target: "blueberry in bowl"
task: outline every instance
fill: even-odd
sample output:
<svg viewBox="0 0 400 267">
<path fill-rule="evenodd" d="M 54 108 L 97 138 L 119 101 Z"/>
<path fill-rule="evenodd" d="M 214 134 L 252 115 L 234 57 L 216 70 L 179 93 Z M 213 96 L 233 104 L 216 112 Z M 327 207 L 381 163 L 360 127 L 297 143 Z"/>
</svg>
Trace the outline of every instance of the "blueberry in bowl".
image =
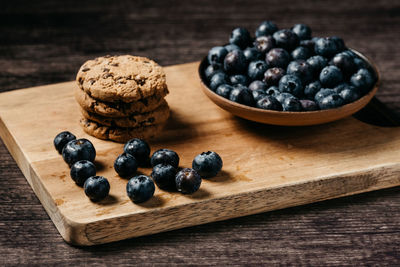
<svg viewBox="0 0 400 267">
<path fill-rule="evenodd" d="M 231 47 L 224 59 L 222 63 L 209 63 L 208 57 L 204 58 L 199 67 L 199 75 L 201 79 L 201 87 L 203 91 L 214 103 L 236 116 L 253 121 L 269 124 L 289 126 L 312 125 L 334 121 L 354 114 L 368 103 L 377 91 L 379 83 L 379 74 L 375 65 L 367 58 L 355 50 L 347 47 L 342 38 L 336 36 L 326 37 L 313 37 L 310 26 L 299 23 L 290 28 L 280 30 L 274 22 L 267 21 L 262 23 L 256 31 L 256 37 L 250 36 L 254 42 L 248 40 L 249 31 L 237 30 L 231 43 L 222 47 Z"/>
</svg>

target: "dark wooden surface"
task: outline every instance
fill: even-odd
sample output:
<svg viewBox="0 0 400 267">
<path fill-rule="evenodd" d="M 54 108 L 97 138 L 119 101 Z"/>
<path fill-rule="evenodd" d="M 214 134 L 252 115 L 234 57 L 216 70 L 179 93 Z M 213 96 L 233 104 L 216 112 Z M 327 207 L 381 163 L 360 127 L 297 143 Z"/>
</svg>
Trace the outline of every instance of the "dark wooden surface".
<svg viewBox="0 0 400 267">
<path fill-rule="evenodd" d="M 288 27 L 297 22 L 307 23 L 313 28 L 315 35 L 337 35 L 343 37 L 348 45 L 364 53 L 376 62 L 382 74 L 382 86 L 377 97 L 396 112 L 400 114 L 400 98 L 398 90 L 400 81 L 400 3 L 396 1 L 246 1 L 15 1 L 4 2 L 0 11 L 0 92 L 39 85 L 72 80 L 79 66 L 87 59 L 106 54 L 121 54 L 126 53 L 148 56 L 163 65 L 168 65 L 200 60 L 210 47 L 226 42 L 230 30 L 238 25 L 254 30 L 258 23 L 265 19 L 273 20 L 281 27 Z M 215 223 L 93 247 L 82 248 L 72 247 L 64 242 L 2 142 L 0 140 L 0 265 L 58 264 L 75 266 L 84 264 L 111 265 L 117 264 L 208 265 L 286 264 L 293 265 L 398 265 L 400 261 L 400 198 L 399 187 L 385 190 Z"/>
</svg>

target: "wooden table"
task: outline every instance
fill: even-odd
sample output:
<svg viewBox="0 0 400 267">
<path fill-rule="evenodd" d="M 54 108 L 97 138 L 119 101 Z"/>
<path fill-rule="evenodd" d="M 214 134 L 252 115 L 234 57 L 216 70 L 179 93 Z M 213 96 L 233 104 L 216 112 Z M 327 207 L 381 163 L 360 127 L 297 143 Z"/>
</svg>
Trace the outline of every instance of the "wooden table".
<svg viewBox="0 0 400 267">
<path fill-rule="evenodd" d="M 127 53 L 148 56 L 163 65 L 177 64 L 199 60 L 213 46 L 226 42 L 231 29 L 239 25 L 253 29 L 264 19 L 274 20 L 280 27 L 289 27 L 295 23 L 302 22 L 311 25 L 316 35 L 337 35 L 343 37 L 348 45 L 371 57 L 377 64 L 382 74 L 382 86 L 378 93 L 378 98 L 396 112 L 400 114 L 400 98 L 397 92 L 400 73 L 400 50 L 397 45 L 400 40 L 400 4 L 393 1 L 359 1 L 355 3 L 348 1 L 299 2 L 283 1 L 113 1 L 62 1 L 41 1 L 39 5 L 33 1 L 10 2 L 0 10 L 0 91 L 4 91 L 39 85 L 72 80 L 79 66 L 87 59 L 102 55 Z M 109 265 L 119 263 L 123 264 L 204 265 L 210 264 L 221 265 L 269 264 L 336 265 L 383 264 L 392 265 L 400 262 L 400 200 L 399 187 L 272 212 L 215 223 L 93 247 L 80 248 L 72 247 L 64 242 L 2 142 L 0 142 L 0 264 L 66 264 L 70 265 L 87 264 Z"/>
</svg>

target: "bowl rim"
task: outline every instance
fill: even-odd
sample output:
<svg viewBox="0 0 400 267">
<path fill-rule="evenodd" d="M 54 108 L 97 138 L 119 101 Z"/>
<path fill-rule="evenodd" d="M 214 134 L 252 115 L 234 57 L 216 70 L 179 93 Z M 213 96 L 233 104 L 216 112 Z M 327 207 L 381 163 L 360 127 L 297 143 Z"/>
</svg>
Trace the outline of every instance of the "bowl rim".
<svg viewBox="0 0 400 267">
<path fill-rule="evenodd" d="M 207 88 L 212 95 L 228 105 L 230 105 L 241 109 L 245 109 L 249 111 L 268 114 L 289 114 L 297 115 L 306 114 L 316 114 L 329 112 L 338 111 L 351 105 L 355 105 L 358 103 L 362 102 L 367 98 L 372 98 L 376 93 L 379 87 L 380 83 L 380 74 L 377 67 L 370 58 L 364 55 L 358 51 L 352 48 L 347 47 L 347 50 L 350 50 L 366 62 L 369 66 L 373 70 L 376 77 L 376 81 L 372 88 L 370 89 L 368 93 L 364 95 L 360 98 L 355 101 L 348 103 L 337 108 L 311 111 L 282 111 L 270 110 L 253 107 L 238 103 L 232 101 L 221 96 L 217 94 L 212 90 L 208 86 L 206 82 L 205 84 L 206 79 L 204 75 L 204 69 L 209 65 L 207 61 L 207 55 L 201 61 L 198 68 L 198 76 L 199 74 L 201 84 L 206 88 Z"/>
</svg>

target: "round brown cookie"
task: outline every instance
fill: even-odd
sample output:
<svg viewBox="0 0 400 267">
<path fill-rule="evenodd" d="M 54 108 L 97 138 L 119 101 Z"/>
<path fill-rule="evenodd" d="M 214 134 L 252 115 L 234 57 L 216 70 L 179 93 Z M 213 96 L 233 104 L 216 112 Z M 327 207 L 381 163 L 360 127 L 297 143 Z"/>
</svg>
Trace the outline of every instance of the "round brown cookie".
<svg viewBox="0 0 400 267">
<path fill-rule="evenodd" d="M 76 79 L 80 88 L 96 99 L 108 102 L 116 102 L 120 101 L 129 103 L 157 94 L 157 92 L 167 90 L 166 79 L 163 69 L 155 62 L 147 58 L 128 55 L 110 56 L 100 57 L 93 60 L 89 60 L 84 63 L 78 71 Z"/>
<path fill-rule="evenodd" d="M 105 117 L 125 117 L 130 115 L 134 113 L 142 113 L 149 112 L 157 108 L 163 103 L 165 95 L 169 92 L 165 90 L 162 93 L 161 91 L 156 94 L 140 100 L 130 103 L 120 102 L 116 103 L 110 102 L 104 102 L 93 98 L 77 86 L 74 91 L 75 98 L 79 105 L 85 110 L 89 112 L 98 114 Z"/>
<path fill-rule="evenodd" d="M 80 119 L 80 123 L 84 131 L 88 134 L 100 139 L 108 140 L 112 140 L 117 142 L 124 143 L 128 141 L 133 138 L 137 138 L 149 140 L 157 136 L 162 129 L 165 124 L 160 124 L 134 128 L 125 128 L 113 127 L 105 126 L 93 121 L 87 119 L 83 117 Z"/>
<path fill-rule="evenodd" d="M 103 125 L 108 126 L 127 128 L 139 127 L 146 126 L 163 123 L 168 119 L 170 113 L 169 108 L 167 103 L 164 99 L 162 104 L 154 110 L 146 113 L 139 113 L 133 114 L 127 117 L 114 118 L 104 117 L 100 115 L 94 113 L 88 112 L 82 108 L 81 111 L 82 115 L 86 118 L 93 121 L 97 122 Z"/>
</svg>

